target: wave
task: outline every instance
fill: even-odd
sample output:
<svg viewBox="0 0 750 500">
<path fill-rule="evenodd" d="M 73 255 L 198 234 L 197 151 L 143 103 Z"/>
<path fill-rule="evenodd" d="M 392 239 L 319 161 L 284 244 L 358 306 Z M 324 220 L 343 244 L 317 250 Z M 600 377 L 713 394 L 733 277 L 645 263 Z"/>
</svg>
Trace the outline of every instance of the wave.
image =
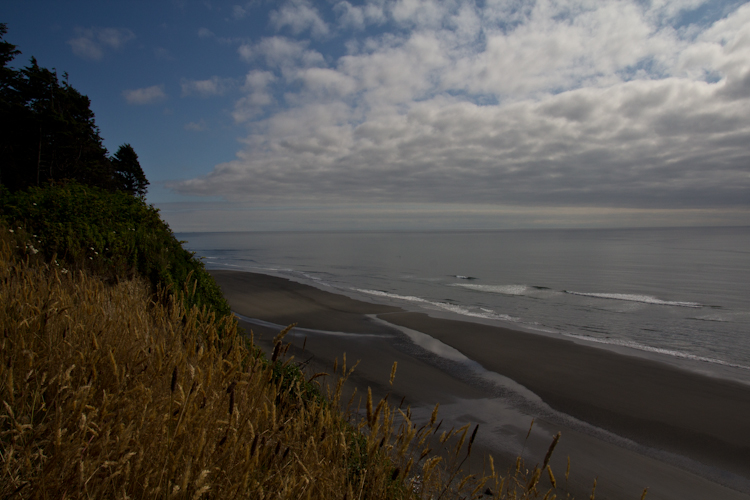
<svg viewBox="0 0 750 500">
<path fill-rule="evenodd" d="M 352 290 L 370 295 L 399 300 L 423 304 L 428 307 L 436 308 L 464 316 L 485 319 L 517 322 L 521 319 L 504 314 L 499 314 L 489 309 L 484 308 L 480 308 L 481 312 L 474 311 L 458 305 L 441 302 L 431 301 L 420 297 L 400 295 L 382 291 L 365 289 L 352 288 Z"/>
<path fill-rule="evenodd" d="M 711 363 L 741 369 L 750 370 L 750 366 L 742 365 L 725 361 L 719 359 L 706 357 L 668 349 L 649 346 L 632 341 L 620 339 L 603 339 L 589 336 L 566 333 L 561 334 L 565 336 L 591 342 L 626 347 L 647 352 L 651 352 L 670 356 L 678 358 Z"/>
<path fill-rule="evenodd" d="M 750 321 L 750 310 L 740 311 L 723 310 L 723 311 L 712 312 L 699 316 L 688 317 L 687 319 L 699 321 L 729 323 L 739 322 L 744 324 Z M 720 309 L 719 307 L 709 306 L 713 309 Z"/>
<path fill-rule="evenodd" d="M 336 285 L 325 280 L 324 278 L 301 271 L 293 271 L 290 273 L 294 274 L 299 275 L 303 277 L 311 282 L 315 283 L 317 285 L 336 289 L 341 288 Z"/>
<path fill-rule="evenodd" d="M 608 293 L 588 293 L 565 290 L 563 292 L 573 295 L 597 298 L 606 299 L 626 301 L 645 303 L 654 305 L 675 306 L 680 307 L 699 308 L 704 307 L 702 304 L 694 302 L 666 301 L 651 296 L 634 294 Z"/>
<path fill-rule="evenodd" d="M 405 296 L 386 292 L 382 291 L 365 289 L 352 288 L 352 290 L 370 295 L 383 297 L 414 302 L 429 303 L 426 299 L 414 296 Z"/>
<path fill-rule="evenodd" d="M 473 284 L 455 283 L 448 286 L 455 286 L 483 292 L 495 293 L 507 295 L 524 295 L 531 290 L 529 289 L 537 287 L 530 287 L 526 285 L 489 285 Z"/>
<path fill-rule="evenodd" d="M 294 272 L 294 269 L 290 268 L 282 268 L 263 266 L 249 266 L 249 269 L 257 269 L 262 271 L 281 272 Z"/>
<path fill-rule="evenodd" d="M 649 295 L 633 294 L 611 293 L 591 293 L 563 290 L 563 293 L 579 296 L 613 300 L 636 302 L 657 305 L 696 308 L 701 308 L 705 305 L 695 302 L 672 301 L 662 300 Z M 495 285 L 460 283 L 453 283 L 448 286 L 460 287 L 481 292 L 492 293 L 514 296 L 534 295 L 536 291 L 546 291 L 551 290 L 547 287 L 523 285 L 514 284 L 510 285 Z"/>
<path fill-rule="evenodd" d="M 481 364 L 465 355 L 458 350 L 427 334 L 398 325 L 379 318 L 375 315 L 368 315 L 373 321 L 401 331 L 414 343 L 426 351 L 445 359 L 461 364 L 479 376 L 498 386 L 511 391 L 525 400 L 537 404 L 544 404 L 540 397 L 524 386 L 509 378 L 498 373 L 487 370 Z"/>
<path fill-rule="evenodd" d="M 713 322 L 717 322 L 721 323 L 732 322 L 732 320 L 727 318 L 721 317 L 717 317 L 706 316 L 702 317 L 689 317 L 686 319 L 700 321 Z"/>
</svg>

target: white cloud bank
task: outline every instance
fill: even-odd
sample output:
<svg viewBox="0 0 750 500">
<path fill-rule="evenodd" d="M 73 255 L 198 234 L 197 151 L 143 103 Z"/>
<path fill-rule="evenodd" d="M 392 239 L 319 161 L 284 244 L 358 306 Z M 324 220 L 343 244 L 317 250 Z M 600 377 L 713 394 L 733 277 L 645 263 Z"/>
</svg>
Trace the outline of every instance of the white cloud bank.
<svg viewBox="0 0 750 500">
<path fill-rule="evenodd" d="M 217 165 L 210 174 L 171 186 L 183 194 L 222 196 L 231 201 L 262 203 L 307 202 L 440 203 L 668 208 L 749 207 L 750 195 L 750 4 L 741 5 L 713 23 L 684 23 L 693 9 L 712 5 L 701 0 L 636 2 L 624 0 L 515 2 L 486 0 L 481 8 L 473 2 L 414 0 L 371 0 L 359 6 L 339 1 L 328 24 L 309 2 L 288 2 L 270 16 L 280 33 L 309 34 L 312 38 L 338 35 L 347 41 L 347 55 L 325 56 L 306 40 L 293 40 L 280 35 L 240 47 L 240 57 L 253 65 L 245 86 L 246 95 L 236 102 L 234 120 L 251 125 L 235 161 Z"/>
</svg>

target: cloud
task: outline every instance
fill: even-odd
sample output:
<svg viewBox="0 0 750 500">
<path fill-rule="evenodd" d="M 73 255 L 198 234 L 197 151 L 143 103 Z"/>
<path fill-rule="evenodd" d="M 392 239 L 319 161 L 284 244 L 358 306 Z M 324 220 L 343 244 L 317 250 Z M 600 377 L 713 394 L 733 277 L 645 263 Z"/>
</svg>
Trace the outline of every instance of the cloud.
<svg viewBox="0 0 750 500">
<path fill-rule="evenodd" d="M 429 0 L 400 0 L 395 2 L 392 8 L 391 13 L 395 21 L 401 24 L 414 26 L 420 28 L 436 29 L 440 27 L 445 16 L 448 6 L 446 3 Z"/>
<path fill-rule="evenodd" d="M 193 203 L 157 203 L 162 215 L 176 232 L 216 231 L 217 227 L 234 231 L 277 231 L 316 230 L 417 230 L 415 231 L 476 228 L 489 229 L 530 228 L 609 227 L 626 227 L 647 226 L 654 227 L 677 226 L 738 225 L 746 224 L 750 211 L 738 209 L 711 210 L 619 209 L 576 207 L 513 207 L 493 205 L 462 204 L 333 204 L 278 207 L 209 202 Z"/>
<path fill-rule="evenodd" d="M 238 47 L 238 55 L 247 62 L 255 62 L 259 59 L 264 60 L 269 67 L 278 68 L 305 67 L 323 65 L 325 61 L 324 57 L 318 52 L 307 48 L 309 43 L 284 37 L 269 37 L 261 39 L 257 44 L 243 44 Z"/>
<path fill-rule="evenodd" d="M 129 90 L 124 90 L 122 94 L 128 103 L 138 105 L 151 104 L 166 99 L 166 95 L 161 84 L 149 87 Z"/>
<path fill-rule="evenodd" d="M 309 30 L 313 37 L 321 37 L 329 34 L 329 29 L 327 23 L 323 20 L 315 7 L 308 0 L 289 0 L 278 10 L 272 11 L 270 15 L 271 24 L 277 29 L 288 28 L 296 35 Z"/>
<path fill-rule="evenodd" d="M 364 29 L 367 25 L 384 23 L 387 18 L 383 5 L 373 2 L 369 2 L 361 6 L 353 6 L 349 1 L 341 1 L 336 4 L 333 9 L 338 17 L 338 23 L 341 28 Z"/>
<path fill-rule="evenodd" d="M 232 115 L 236 123 L 244 123 L 262 114 L 265 107 L 273 103 L 274 99 L 268 88 L 276 79 L 272 72 L 255 70 L 250 72 L 246 75 L 242 90 L 247 94 L 235 102 Z"/>
<path fill-rule="evenodd" d="M 103 59 L 106 49 L 112 49 L 116 50 L 120 48 L 129 41 L 135 38 L 135 34 L 131 30 L 123 28 L 92 28 L 86 29 L 80 28 L 76 28 L 77 37 L 70 39 L 67 42 L 71 47 L 75 55 L 87 59 L 97 61 Z"/>
<path fill-rule="evenodd" d="M 463 202 L 546 205 L 551 204 L 674 207 L 686 203 L 703 206 L 747 204 L 750 128 L 745 117 L 750 107 L 708 100 L 718 89 L 704 83 L 668 82 L 633 82 L 603 90 L 580 90 L 549 97 L 539 102 L 526 102 L 505 106 L 483 106 L 440 97 L 414 105 L 406 115 L 393 111 L 370 117 L 363 123 L 355 126 L 347 106 L 311 105 L 267 119 L 264 133 L 248 137 L 249 151 L 238 160 L 217 166 L 209 176 L 184 182 L 179 188 L 195 194 L 220 192 L 232 200 L 268 200 L 279 197 L 307 200 L 333 198 L 344 201 L 368 200 L 375 202 Z"/>
<path fill-rule="evenodd" d="M 195 80 L 181 79 L 182 96 L 197 95 L 201 97 L 220 96 L 236 88 L 236 83 L 234 79 L 230 78 L 223 78 L 214 76 L 206 80 Z"/>
<path fill-rule="evenodd" d="M 239 5 L 234 5 L 232 9 L 232 18 L 236 20 L 240 20 L 244 18 L 247 14 L 247 10 L 243 7 Z"/>
<path fill-rule="evenodd" d="M 334 98 L 340 98 L 348 95 L 356 91 L 357 87 L 357 83 L 355 79 L 347 75 L 337 71 L 325 68 L 306 68 L 299 71 L 298 77 L 304 84 L 306 89 L 316 94 L 320 97 L 328 95 Z"/>
<path fill-rule="evenodd" d="M 750 201 L 750 37 L 750 3 L 720 18 L 685 24 L 685 15 L 706 2 L 569 1 L 505 2 L 490 0 L 482 3 L 400 0 L 391 2 L 367 2 L 357 7 L 341 1 L 333 9 L 341 28 L 363 29 L 377 18 L 364 15 L 367 8 L 376 4 L 385 18 L 379 35 L 363 34 L 345 55 L 323 57 L 311 42 L 278 36 L 240 46 L 239 55 L 251 65 L 257 82 L 236 105 L 235 121 L 252 124 L 236 160 L 218 165 L 207 175 L 172 185 L 184 194 L 215 195 L 246 203 L 301 202 L 439 203 L 535 206 L 599 206 L 659 209 L 748 207 Z"/>
<path fill-rule="evenodd" d="M 197 122 L 189 122 L 184 125 L 184 130 L 199 132 L 207 130 L 208 126 L 204 119 L 202 119 Z"/>
<path fill-rule="evenodd" d="M 216 35 L 210 30 L 204 27 L 200 27 L 197 33 L 200 38 L 214 38 Z"/>
</svg>

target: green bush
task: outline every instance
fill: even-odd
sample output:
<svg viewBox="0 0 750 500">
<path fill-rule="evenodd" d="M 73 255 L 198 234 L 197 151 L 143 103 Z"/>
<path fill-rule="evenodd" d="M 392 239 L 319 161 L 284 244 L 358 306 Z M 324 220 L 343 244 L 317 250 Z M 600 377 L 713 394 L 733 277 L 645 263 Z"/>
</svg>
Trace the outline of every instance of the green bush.
<svg viewBox="0 0 750 500">
<path fill-rule="evenodd" d="M 0 217 L 9 228 L 15 232 L 28 253 L 42 255 L 46 260 L 70 270 L 85 270 L 110 281 L 117 281 L 139 275 L 149 279 L 154 293 L 160 285 L 183 297 L 186 308 L 206 306 L 220 316 L 231 314 L 230 309 L 220 290 L 201 262 L 190 252 L 184 249 L 165 222 L 160 218 L 158 209 L 146 204 L 142 199 L 123 192 L 110 192 L 97 188 L 70 182 L 10 193 L 0 185 Z"/>
</svg>

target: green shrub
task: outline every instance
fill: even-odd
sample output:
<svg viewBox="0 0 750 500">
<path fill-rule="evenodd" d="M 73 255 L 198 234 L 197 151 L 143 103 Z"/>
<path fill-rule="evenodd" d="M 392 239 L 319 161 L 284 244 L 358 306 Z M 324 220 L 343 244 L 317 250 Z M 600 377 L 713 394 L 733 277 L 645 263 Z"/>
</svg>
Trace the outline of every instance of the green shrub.
<svg viewBox="0 0 750 500">
<path fill-rule="evenodd" d="M 218 287 L 200 261 L 182 247 L 166 223 L 160 218 L 158 209 L 146 204 L 142 199 L 123 192 L 110 192 L 97 188 L 70 182 L 10 193 L 0 186 L 0 216 L 8 227 L 16 232 L 23 247 L 31 254 L 39 253 L 47 260 L 71 270 L 85 270 L 112 282 L 139 276 L 147 278 L 154 292 L 161 286 L 183 297 L 187 308 L 193 305 L 205 306 L 220 316 L 230 314 L 230 309 Z"/>
</svg>

